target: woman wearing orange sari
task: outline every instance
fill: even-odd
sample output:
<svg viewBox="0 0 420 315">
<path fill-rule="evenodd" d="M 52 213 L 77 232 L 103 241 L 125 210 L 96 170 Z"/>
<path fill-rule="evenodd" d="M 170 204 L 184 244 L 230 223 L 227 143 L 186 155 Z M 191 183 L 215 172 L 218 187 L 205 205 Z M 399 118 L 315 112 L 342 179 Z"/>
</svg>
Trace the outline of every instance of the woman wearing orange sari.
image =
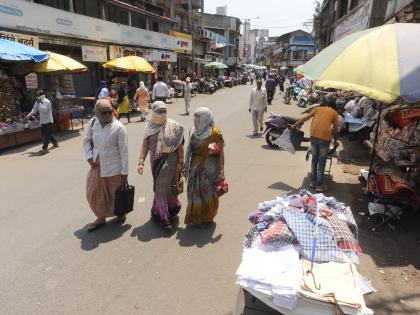
<svg viewBox="0 0 420 315">
<path fill-rule="evenodd" d="M 134 97 L 138 104 L 141 115 L 141 121 L 145 121 L 146 119 L 146 115 L 147 115 L 150 104 L 150 99 L 149 92 L 145 85 L 143 81 L 141 81 L 139 87 L 136 92 L 135 97 Z"/>
</svg>

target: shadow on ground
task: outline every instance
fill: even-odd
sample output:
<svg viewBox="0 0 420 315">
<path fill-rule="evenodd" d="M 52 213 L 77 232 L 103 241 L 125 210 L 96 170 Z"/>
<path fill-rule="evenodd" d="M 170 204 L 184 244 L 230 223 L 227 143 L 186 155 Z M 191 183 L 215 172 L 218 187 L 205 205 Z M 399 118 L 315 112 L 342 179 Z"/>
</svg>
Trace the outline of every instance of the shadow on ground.
<svg viewBox="0 0 420 315">
<path fill-rule="evenodd" d="M 147 242 L 151 241 L 155 239 L 165 238 L 169 238 L 176 234 L 178 230 L 179 220 L 178 216 L 172 221 L 173 229 L 164 229 L 159 223 L 155 222 L 151 219 L 146 222 L 141 226 L 137 227 L 132 230 L 131 237 L 137 237 L 138 240 L 142 242 Z"/>
<path fill-rule="evenodd" d="M 84 250 L 89 251 L 99 247 L 99 245 L 113 241 L 123 236 L 124 233 L 131 229 L 131 225 L 118 223 L 116 222 L 116 218 L 112 220 L 108 221 L 106 225 L 94 231 L 90 232 L 87 231 L 87 227 L 88 225 L 74 232 L 74 234 L 77 238 L 81 240 L 81 248 Z"/>
<path fill-rule="evenodd" d="M 222 236 L 223 235 L 219 233 L 217 236 L 213 237 L 216 227 L 216 223 L 211 224 L 195 225 L 188 225 L 183 229 L 179 229 L 176 237 L 179 241 L 180 246 L 184 247 L 188 247 L 195 246 L 200 248 L 206 246 L 204 245 L 213 244 L 221 240 Z"/>
</svg>

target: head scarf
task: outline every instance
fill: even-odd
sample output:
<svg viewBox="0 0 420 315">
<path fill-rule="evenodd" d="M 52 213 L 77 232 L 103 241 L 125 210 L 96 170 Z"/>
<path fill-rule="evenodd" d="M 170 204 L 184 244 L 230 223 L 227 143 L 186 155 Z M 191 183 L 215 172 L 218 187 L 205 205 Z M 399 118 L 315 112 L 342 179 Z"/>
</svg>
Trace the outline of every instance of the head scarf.
<svg viewBox="0 0 420 315">
<path fill-rule="evenodd" d="M 186 80 L 186 82 L 190 82 L 191 81 L 190 77 L 187 77 Z"/>
<path fill-rule="evenodd" d="M 159 114 L 156 112 L 160 109 L 168 109 L 165 103 L 161 101 L 155 101 L 152 106 L 152 115 L 145 128 L 144 134 L 144 138 L 148 138 L 158 133 L 159 133 L 157 147 L 156 151 L 156 155 L 160 155 L 162 153 L 171 153 L 177 150 L 177 149 L 181 144 L 184 138 L 184 127 L 175 121 L 167 118 L 167 114 Z"/>
<path fill-rule="evenodd" d="M 192 135 L 194 135 L 197 139 L 202 140 L 206 139 L 207 138 L 211 135 L 212 129 L 214 126 L 214 121 L 213 114 L 209 108 L 205 107 L 199 107 L 194 113 L 194 126 L 192 129 Z"/>
<path fill-rule="evenodd" d="M 141 81 L 139 85 L 140 90 L 141 89 L 145 89 L 145 85 L 143 81 Z"/>
</svg>

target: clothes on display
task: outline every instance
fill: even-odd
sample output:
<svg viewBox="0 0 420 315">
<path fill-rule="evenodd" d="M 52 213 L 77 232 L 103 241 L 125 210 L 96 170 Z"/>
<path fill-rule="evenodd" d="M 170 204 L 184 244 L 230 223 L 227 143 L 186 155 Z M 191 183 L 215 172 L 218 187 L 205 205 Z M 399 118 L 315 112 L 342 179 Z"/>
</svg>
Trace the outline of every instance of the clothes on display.
<svg viewBox="0 0 420 315">
<path fill-rule="evenodd" d="M 359 275 L 354 264 L 358 262 L 358 255 L 362 254 L 358 238 L 358 229 L 350 208 L 332 197 L 327 197 L 322 194 L 315 194 L 302 190 L 299 194 L 287 195 L 259 203 L 257 211 L 251 213 L 248 217 L 253 226 L 245 237 L 242 261 L 237 271 L 237 284 L 251 292 L 259 292 L 263 297 L 272 296 L 271 302 L 283 310 L 291 310 L 283 314 L 313 314 L 310 312 L 300 311 L 301 305 L 312 302 L 317 303 L 322 302 L 334 304 L 340 307 L 345 314 L 372 314 L 364 302 L 363 295 L 374 290 L 367 281 Z"/>
</svg>

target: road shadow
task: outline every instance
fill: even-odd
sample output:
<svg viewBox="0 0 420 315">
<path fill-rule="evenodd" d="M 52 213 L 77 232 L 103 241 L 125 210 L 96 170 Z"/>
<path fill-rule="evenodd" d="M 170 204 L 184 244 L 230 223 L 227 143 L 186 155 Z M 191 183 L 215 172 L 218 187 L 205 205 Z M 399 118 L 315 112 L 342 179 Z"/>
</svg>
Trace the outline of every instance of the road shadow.
<svg viewBox="0 0 420 315">
<path fill-rule="evenodd" d="M 190 116 L 190 114 L 182 113 L 180 113 L 179 116 Z"/>
<path fill-rule="evenodd" d="M 190 247 L 195 246 L 201 248 L 209 244 L 213 244 L 221 240 L 222 236 L 223 235 L 219 233 L 215 238 L 213 235 L 215 231 L 216 227 L 216 223 L 210 223 L 212 224 L 194 225 L 188 225 L 183 229 L 179 229 L 176 237 L 179 241 L 179 245 L 183 247 Z"/>
<path fill-rule="evenodd" d="M 74 232 L 74 236 L 81 240 L 81 248 L 86 251 L 90 251 L 96 249 L 101 244 L 107 243 L 115 240 L 119 238 L 126 232 L 131 229 L 131 225 L 122 223 L 117 223 L 115 218 L 112 220 L 108 221 L 106 225 L 94 231 L 90 232 L 87 231 L 88 224 L 82 228 Z"/>
<path fill-rule="evenodd" d="M 260 139 L 264 137 L 262 133 L 258 133 L 257 135 L 249 134 L 251 135 L 246 135 L 247 138 L 254 139 Z"/>
<path fill-rule="evenodd" d="M 157 222 L 151 219 L 146 222 L 141 226 L 134 228 L 131 233 L 131 237 L 137 237 L 138 240 L 142 242 L 147 242 L 151 241 L 155 239 L 166 238 L 170 238 L 178 232 L 179 218 L 180 217 L 176 217 L 172 219 L 172 229 L 165 229 Z"/>
<path fill-rule="evenodd" d="M 299 192 L 300 188 L 298 189 L 295 188 L 283 182 L 276 182 L 278 183 L 274 183 L 267 187 L 270 189 L 273 189 L 282 191 L 287 194 L 295 194 Z"/>
<path fill-rule="evenodd" d="M 0 156 L 4 156 L 17 154 L 26 155 L 30 157 L 35 157 L 39 156 L 36 154 L 41 148 L 42 144 L 42 140 L 38 140 L 4 149 L 0 149 Z M 62 134 L 59 132 L 54 133 L 54 137 L 58 142 L 60 144 L 66 141 L 80 136 L 80 129 L 75 129 L 74 131 L 68 130 L 70 131 L 64 131 Z M 39 147 L 37 152 L 25 152 L 35 147 Z M 59 150 L 60 148 L 56 149 Z"/>
</svg>

